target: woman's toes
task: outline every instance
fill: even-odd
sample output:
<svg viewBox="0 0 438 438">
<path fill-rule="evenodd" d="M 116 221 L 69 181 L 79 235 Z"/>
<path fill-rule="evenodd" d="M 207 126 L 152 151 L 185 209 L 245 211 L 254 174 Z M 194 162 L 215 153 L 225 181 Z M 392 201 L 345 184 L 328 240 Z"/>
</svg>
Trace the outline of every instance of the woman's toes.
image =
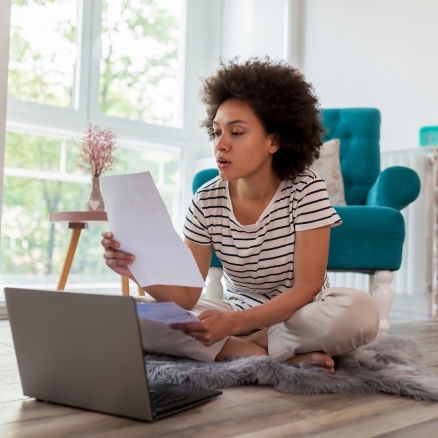
<svg viewBox="0 0 438 438">
<path fill-rule="evenodd" d="M 311 352 L 309 353 L 299 354 L 292 358 L 288 360 L 289 365 L 290 364 L 304 363 L 310 367 L 320 367 L 332 374 L 335 372 L 334 367 L 334 363 L 333 359 L 329 356 L 322 352 Z"/>
<path fill-rule="evenodd" d="M 323 358 L 324 362 L 324 367 L 329 368 L 334 368 L 335 362 L 334 364 L 334 360 L 330 357 L 324 354 L 325 357 Z"/>
</svg>

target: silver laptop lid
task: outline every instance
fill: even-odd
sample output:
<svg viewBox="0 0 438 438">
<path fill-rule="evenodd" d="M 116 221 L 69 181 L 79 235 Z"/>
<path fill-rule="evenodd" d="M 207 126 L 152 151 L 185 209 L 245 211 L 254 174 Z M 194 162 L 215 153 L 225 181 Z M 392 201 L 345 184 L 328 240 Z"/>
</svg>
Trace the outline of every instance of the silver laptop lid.
<svg viewBox="0 0 438 438">
<path fill-rule="evenodd" d="M 153 420 L 148 393 L 148 386 L 134 299 L 128 296 L 113 296 L 24 289 L 5 288 L 5 292 L 9 316 L 24 395 L 47 401 L 149 421 Z"/>
</svg>

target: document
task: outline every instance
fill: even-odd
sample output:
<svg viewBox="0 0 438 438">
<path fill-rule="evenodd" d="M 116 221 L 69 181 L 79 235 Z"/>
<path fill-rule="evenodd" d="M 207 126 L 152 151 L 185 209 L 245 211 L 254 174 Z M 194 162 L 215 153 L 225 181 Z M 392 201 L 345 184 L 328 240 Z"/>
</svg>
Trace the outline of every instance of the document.
<svg viewBox="0 0 438 438">
<path fill-rule="evenodd" d="M 101 184 L 110 228 L 115 240 L 121 243 L 120 250 L 135 256 L 135 261 L 129 268 L 137 281 L 143 288 L 152 285 L 169 285 L 199 287 L 204 287 L 204 281 L 191 251 L 176 232 L 174 228 L 164 203 L 149 172 L 109 176 L 101 177 Z"/>
<path fill-rule="evenodd" d="M 168 324 L 178 323 L 201 322 L 193 313 L 184 309 L 175 303 L 173 302 L 166 302 L 162 303 L 136 303 L 137 316 L 140 318 L 156 321 Z"/>
</svg>

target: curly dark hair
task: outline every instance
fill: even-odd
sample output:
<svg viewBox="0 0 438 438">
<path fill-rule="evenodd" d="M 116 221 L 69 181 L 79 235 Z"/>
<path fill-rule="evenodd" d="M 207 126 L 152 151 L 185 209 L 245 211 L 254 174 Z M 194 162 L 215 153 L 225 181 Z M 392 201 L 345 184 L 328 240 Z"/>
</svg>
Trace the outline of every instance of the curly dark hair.
<svg viewBox="0 0 438 438">
<path fill-rule="evenodd" d="M 214 140 L 213 127 L 213 121 L 219 107 L 226 99 L 234 97 L 241 100 L 249 105 L 261 122 L 266 134 L 272 134 L 280 146 L 273 156 L 273 169 L 282 180 L 295 176 L 313 163 L 319 156 L 324 130 L 320 120 L 320 112 L 318 100 L 314 93 L 312 85 L 308 83 L 300 72 L 283 61 L 274 61 L 267 57 L 262 59 L 253 58 L 241 63 L 238 58 L 225 62 L 221 61 L 219 69 L 212 75 L 204 80 L 200 93 L 200 101 L 206 105 L 207 118 L 201 122 L 201 126 L 207 128 L 210 139 Z"/>
</svg>

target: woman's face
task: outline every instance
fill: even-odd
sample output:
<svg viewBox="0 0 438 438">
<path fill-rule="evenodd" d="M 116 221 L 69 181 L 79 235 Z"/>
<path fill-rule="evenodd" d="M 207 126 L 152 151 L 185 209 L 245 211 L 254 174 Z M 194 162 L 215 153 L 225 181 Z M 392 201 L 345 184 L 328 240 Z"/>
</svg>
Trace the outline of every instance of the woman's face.
<svg viewBox="0 0 438 438">
<path fill-rule="evenodd" d="M 273 142 L 273 135 L 266 135 L 261 123 L 249 105 L 237 98 L 231 98 L 223 102 L 216 114 L 213 124 L 215 138 L 214 143 L 214 150 L 220 177 L 224 180 L 232 180 L 260 175 L 266 175 L 267 171 L 273 172 L 272 167 L 272 156 L 278 150 L 279 146 Z"/>
</svg>

